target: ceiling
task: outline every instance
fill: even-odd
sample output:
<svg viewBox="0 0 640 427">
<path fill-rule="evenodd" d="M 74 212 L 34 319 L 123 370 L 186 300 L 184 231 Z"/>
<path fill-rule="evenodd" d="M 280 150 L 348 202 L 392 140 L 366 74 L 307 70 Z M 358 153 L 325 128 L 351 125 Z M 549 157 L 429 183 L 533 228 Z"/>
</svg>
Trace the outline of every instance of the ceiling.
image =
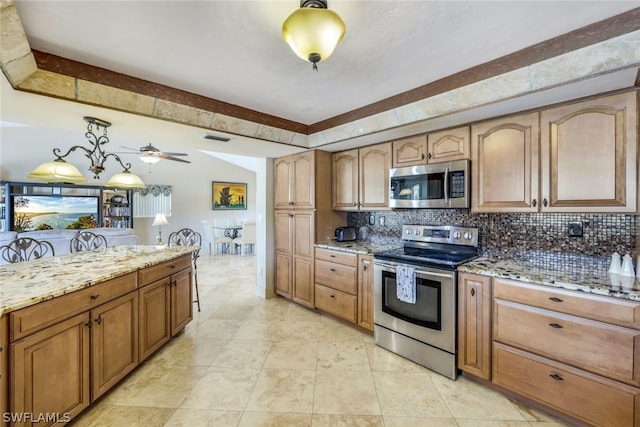
<svg viewBox="0 0 640 427">
<path fill-rule="evenodd" d="M 300 5 L 298 0 L 268 1 L 116 1 L 16 0 L 16 6 L 31 48 L 56 55 L 308 125 L 360 108 L 604 19 L 638 7 L 638 1 L 467 1 L 329 0 L 329 7 L 341 16 L 347 27 L 346 35 L 332 56 L 318 65 L 318 72 L 312 71 L 311 64 L 299 59 L 281 39 L 281 24 Z M 2 102 L 1 121 L 26 121 L 27 106 L 15 111 L 14 104 Z M 79 111 L 67 121 L 75 133 L 84 126 L 78 117 L 88 114 L 86 105 L 70 103 Z M 175 132 L 197 132 L 191 127 L 181 126 Z M 140 124 L 155 121 L 141 118 Z"/>
</svg>

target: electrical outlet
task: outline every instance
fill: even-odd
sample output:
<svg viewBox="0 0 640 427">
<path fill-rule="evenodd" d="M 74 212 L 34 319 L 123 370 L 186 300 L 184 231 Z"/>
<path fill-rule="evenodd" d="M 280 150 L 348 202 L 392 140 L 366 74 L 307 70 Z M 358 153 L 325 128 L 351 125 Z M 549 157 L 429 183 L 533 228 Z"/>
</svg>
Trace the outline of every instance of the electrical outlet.
<svg viewBox="0 0 640 427">
<path fill-rule="evenodd" d="M 369 225 L 375 225 L 375 218 L 374 214 L 370 214 L 369 217 Z"/>
<path fill-rule="evenodd" d="M 580 221 L 573 221 L 568 223 L 568 235 L 571 237 L 583 237 L 583 223 Z"/>
<path fill-rule="evenodd" d="M 384 225 L 385 227 L 385 218 L 384 216 L 380 216 L 379 219 L 379 225 L 383 227 Z"/>
</svg>

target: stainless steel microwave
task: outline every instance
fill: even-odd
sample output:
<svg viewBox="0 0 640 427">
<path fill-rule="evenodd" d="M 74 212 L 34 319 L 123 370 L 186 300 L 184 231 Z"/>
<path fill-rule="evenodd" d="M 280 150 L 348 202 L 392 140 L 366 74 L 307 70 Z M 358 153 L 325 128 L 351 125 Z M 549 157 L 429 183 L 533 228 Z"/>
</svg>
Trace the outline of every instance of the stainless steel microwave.
<svg viewBox="0 0 640 427">
<path fill-rule="evenodd" d="M 389 207 L 394 208 L 470 208 L 470 160 L 458 160 L 456 161 L 390 169 L 390 187 Z"/>
</svg>

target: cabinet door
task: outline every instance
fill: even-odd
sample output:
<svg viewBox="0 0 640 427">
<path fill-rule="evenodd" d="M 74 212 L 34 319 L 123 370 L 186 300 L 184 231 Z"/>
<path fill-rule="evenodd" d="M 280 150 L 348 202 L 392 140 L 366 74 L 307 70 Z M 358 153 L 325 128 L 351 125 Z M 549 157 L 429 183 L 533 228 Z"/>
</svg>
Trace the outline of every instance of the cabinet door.
<svg viewBox="0 0 640 427">
<path fill-rule="evenodd" d="M 538 112 L 481 123 L 471 127 L 472 143 L 472 212 L 538 212 L 539 135 Z"/>
<path fill-rule="evenodd" d="M 313 150 L 292 156 L 291 164 L 292 168 L 292 178 L 290 184 L 293 206 L 294 209 L 312 209 L 315 204 L 315 189 L 314 185 L 315 181 L 315 159 Z"/>
<path fill-rule="evenodd" d="M 332 173 L 333 177 L 332 181 L 333 189 L 333 210 L 352 211 L 358 210 L 358 203 L 359 199 L 358 188 L 359 183 L 358 160 L 358 149 L 334 153 L 332 156 Z"/>
<path fill-rule="evenodd" d="M 373 256 L 359 255 L 358 274 L 358 307 L 357 311 L 358 321 L 358 325 L 373 332 L 373 325 L 374 321 L 373 316 L 374 311 L 373 306 L 374 301 L 373 288 L 374 273 L 373 272 Z"/>
<path fill-rule="evenodd" d="M 291 284 L 292 280 L 292 258 L 290 254 L 286 254 L 276 251 L 275 262 L 275 293 L 291 300 L 292 294 L 292 288 Z"/>
<path fill-rule="evenodd" d="M 427 142 L 427 138 L 426 134 L 405 138 L 392 142 L 393 156 L 393 168 L 426 164 Z"/>
<path fill-rule="evenodd" d="M 171 320 L 170 324 L 171 330 L 171 336 L 175 336 L 179 332 L 192 320 L 193 316 L 192 312 L 193 308 L 192 285 L 192 269 L 189 268 L 181 271 L 171 276 L 172 284 L 170 288 L 171 296 Z"/>
<path fill-rule="evenodd" d="M 274 161 L 274 171 L 275 175 L 274 182 L 275 189 L 274 196 L 274 208 L 279 209 L 290 207 L 290 202 L 292 202 L 292 196 L 290 195 L 291 163 L 291 156 L 286 156 L 288 157 L 279 158 Z"/>
<path fill-rule="evenodd" d="M 139 294 L 139 362 L 141 362 L 151 355 L 165 343 L 168 342 L 171 336 L 170 323 L 170 278 L 164 278 L 140 289 Z"/>
<path fill-rule="evenodd" d="M 10 347 L 11 372 L 12 382 L 10 392 L 10 405 L 12 413 L 48 414 L 56 413 L 61 414 L 69 413 L 70 417 L 76 416 L 90 404 L 90 330 L 88 326 L 90 322 L 89 313 L 85 312 L 57 324 L 14 343 Z"/>
<path fill-rule="evenodd" d="M 314 308 L 314 263 L 312 258 L 300 257 L 293 256 L 293 292 L 292 299 L 296 302 L 311 308 Z"/>
<path fill-rule="evenodd" d="M 310 212 L 300 213 L 301 212 L 296 212 L 293 217 L 292 229 L 293 237 L 293 257 L 303 257 L 313 259 L 314 255 L 315 232 L 314 231 L 314 214 Z"/>
<path fill-rule="evenodd" d="M 292 230 L 293 214 L 288 211 L 276 211 L 274 217 L 275 225 L 275 250 L 287 254 L 292 254 Z"/>
<path fill-rule="evenodd" d="M 389 170 L 391 166 L 391 143 L 385 143 L 359 149 L 359 169 L 360 173 L 359 182 L 359 192 L 360 196 L 359 207 L 362 210 L 389 210 Z"/>
<path fill-rule="evenodd" d="M 8 314 L 0 317 L 0 415 L 9 412 L 9 389 L 8 391 L 9 383 L 9 328 Z"/>
<path fill-rule="evenodd" d="M 428 162 L 432 163 L 457 160 L 470 158 L 470 138 L 469 127 L 456 128 L 428 134 Z"/>
<path fill-rule="evenodd" d="M 103 394 L 135 368 L 138 363 L 138 292 L 133 292 L 98 307 L 90 312 L 92 324 L 91 330 L 92 400 L 95 400 Z"/>
<path fill-rule="evenodd" d="M 636 175 L 637 127 L 636 92 L 630 92 L 541 111 L 541 168 L 542 202 L 541 211 L 552 212 L 636 212 Z"/>
<path fill-rule="evenodd" d="M 458 281 L 458 368 L 481 378 L 490 379 L 491 371 L 491 321 L 490 317 L 491 303 L 491 281 L 490 277 L 465 273 L 460 273 Z"/>
</svg>

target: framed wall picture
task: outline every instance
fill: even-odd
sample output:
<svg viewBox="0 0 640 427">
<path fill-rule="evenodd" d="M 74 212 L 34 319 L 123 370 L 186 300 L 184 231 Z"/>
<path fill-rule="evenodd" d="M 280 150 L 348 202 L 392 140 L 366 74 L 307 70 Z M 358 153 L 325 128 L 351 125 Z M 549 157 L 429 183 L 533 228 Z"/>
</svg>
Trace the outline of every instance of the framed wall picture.
<svg viewBox="0 0 640 427">
<path fill-rule="evenodd" d="M 220 182 L 214 181 L 212 183 L 212 210 L 247 210 L 247 183 Z"/>
</svg>

